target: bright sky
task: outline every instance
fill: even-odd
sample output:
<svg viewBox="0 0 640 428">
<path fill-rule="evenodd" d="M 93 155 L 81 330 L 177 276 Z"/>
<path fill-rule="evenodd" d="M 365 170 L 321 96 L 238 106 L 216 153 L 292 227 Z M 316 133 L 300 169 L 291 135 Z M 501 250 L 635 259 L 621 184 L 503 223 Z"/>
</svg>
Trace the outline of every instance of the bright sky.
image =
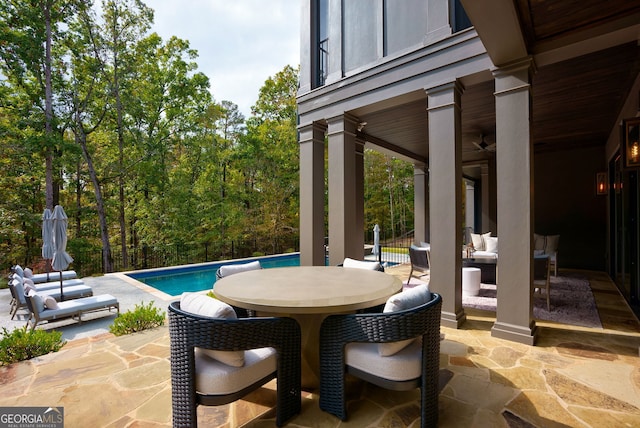
<svg viewBox="0 0 640 428">
<path fill-rule="evenodd" d="M 299 66 L 300 10 L 301 0 L 146 0 L 145 4 L 155 10 L 153 31 L 157 32 L 165 41 L 173 35 L 190 42 L 190 47 L 198 51 L 198 69 L 209 77 L 213 96 L 216 102 L 227 100 L 238 105 L 240 112 L 249 118 L 251 106 L 255 104 L 260 89 L 268 78 L 273 76 L 287 65 Z"/>
</svg>

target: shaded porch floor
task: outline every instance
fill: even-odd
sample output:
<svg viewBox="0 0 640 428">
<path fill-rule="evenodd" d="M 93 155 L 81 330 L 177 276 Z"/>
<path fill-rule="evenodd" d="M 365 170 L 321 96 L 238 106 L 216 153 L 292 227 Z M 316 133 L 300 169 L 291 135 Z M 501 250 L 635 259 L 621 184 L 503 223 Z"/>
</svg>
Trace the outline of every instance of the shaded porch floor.
<svg viewBox="0 0 640 428">
<path fill-rule="evenodd" d="M 467 311 L 467 320 L 461 329 L 441 328 L 446 338 L 441 342 L 440 373 L 443 386 L 440 396 L 440 427 L 613 427 L 640 426 L 640 323 L 605 273 L 580 271 L 589 277 L 603 326 L 601 330 L 538 321 L 539 333 L 537 346 L 527 346 L 491 337 L 490 332 L 495 316 L 492 312 Z M 169 333 L 166 327 L 117 338 L 109 333 L 71 341 L 59 352 L 0 369 L 0 406 L 63 406 L 66 427 L 171 427 L 171 394 L 169 356 Z M 345 423 L 319 410 L 316 394 L 304 392 L 302 412 L 288 423 L 292 427 L 419 427 L 418 390 L 405 393 L 389 392 L 354 380 L 349 383 L 349 421 Z M 199 425 L 211 427 L 274 427 L 275 381 L 231 405 L 199 408 Z M 410 270 L 407 264 L 386 270 L 406 281 Z"/>
</svg>

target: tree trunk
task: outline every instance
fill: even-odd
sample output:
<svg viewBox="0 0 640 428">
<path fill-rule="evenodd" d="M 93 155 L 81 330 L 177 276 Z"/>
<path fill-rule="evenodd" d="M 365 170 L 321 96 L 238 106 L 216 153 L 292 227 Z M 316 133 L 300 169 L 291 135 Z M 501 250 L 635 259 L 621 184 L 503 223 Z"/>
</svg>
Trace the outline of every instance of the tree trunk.
<svg viewBox="0 0 640 428">
<path fill-rule="evenodd" d="M 100 225 L 102 244 L 103 267 L 104 273 L 109 273 L 113 272 L 111 251 L 107 223 L 103 198 L 99 181 L 91 157 L 87 148 L 86 137 L 83 126 L 80 122 L 79 115 L 76 115 L 76 125 L 75 134 L 76 142 L 81 146 L 83 155 L 87 165 L 90 178 L 94 188 L 94 192 L 96 200 L 96 207 Z"/>
<path fill-rule="evenodd" d="M 53 196 L 53 150 L 51 146 L 53 139 L 52 135 L 53 131 L 52 127 L 53 115 L 52 97 L 51 66 L 52 59 L 51 54 L 52 33 L 51 30 L 51 1 L 46 1 L 42 4 L 45 21 L 46 34 L 45 43 L 45 57 L 44 62 L 45 84 L 45 136 L 46 140 L 45 163 L 45 200 L 46 208 L 53 209 L 53 205 L 54 201 Z"/>
</svg>

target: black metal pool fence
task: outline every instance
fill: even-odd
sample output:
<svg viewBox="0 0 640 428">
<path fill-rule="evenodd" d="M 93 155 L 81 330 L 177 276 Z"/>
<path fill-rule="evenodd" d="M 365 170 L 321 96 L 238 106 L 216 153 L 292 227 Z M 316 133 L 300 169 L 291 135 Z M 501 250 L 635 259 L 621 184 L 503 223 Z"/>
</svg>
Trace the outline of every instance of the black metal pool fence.
<svg viewBox="0 0 640 428">
<path fill-rule="evenodd" d="M 153 246 L 143 245 L 127 248 L 126 264 L 119 247 L 112 247 L 112 271 L 117 272 L 164 267 L 207 262 L 299 252 L 299 237 L 293 237 L 289 239 L 265 242 L 256 239 L 252 240 L 238 240 L 220 241 L 205 243 L 179 243 Z M 106 273 L 101 249 L 74 250 L 72 256 L 74 260 L 70 268 L 76 270 L 80 276 L 91 276 Z M 382 255 L 382 261 L 394 264 L 407 262 L 408 248 L 412 242 L 412 236 L 385 240 L 381 235 Z M 373 245 L 373 237 L 366 236 L 365 240 L 370 253 Z M 34 258 L 33 262 L 39 261 Z"/>
</svg>

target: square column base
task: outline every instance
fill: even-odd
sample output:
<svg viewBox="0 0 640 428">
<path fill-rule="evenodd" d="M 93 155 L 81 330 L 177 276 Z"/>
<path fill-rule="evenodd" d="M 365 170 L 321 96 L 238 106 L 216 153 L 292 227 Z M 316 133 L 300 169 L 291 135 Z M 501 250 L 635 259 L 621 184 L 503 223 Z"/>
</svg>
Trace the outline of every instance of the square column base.
<svg viewBox="0 0 640 428">
<path fill-rule="evenodd" d="M 536 340 L 537 332 L 537 326 L 535 325 L 535 321 L 531 321 L 529 328 L 515 325 L 496 322 L 491 330 L 491 336 L 494 337 L 511 341 L 528 345 L 534 345 Z"/>
</svg>

